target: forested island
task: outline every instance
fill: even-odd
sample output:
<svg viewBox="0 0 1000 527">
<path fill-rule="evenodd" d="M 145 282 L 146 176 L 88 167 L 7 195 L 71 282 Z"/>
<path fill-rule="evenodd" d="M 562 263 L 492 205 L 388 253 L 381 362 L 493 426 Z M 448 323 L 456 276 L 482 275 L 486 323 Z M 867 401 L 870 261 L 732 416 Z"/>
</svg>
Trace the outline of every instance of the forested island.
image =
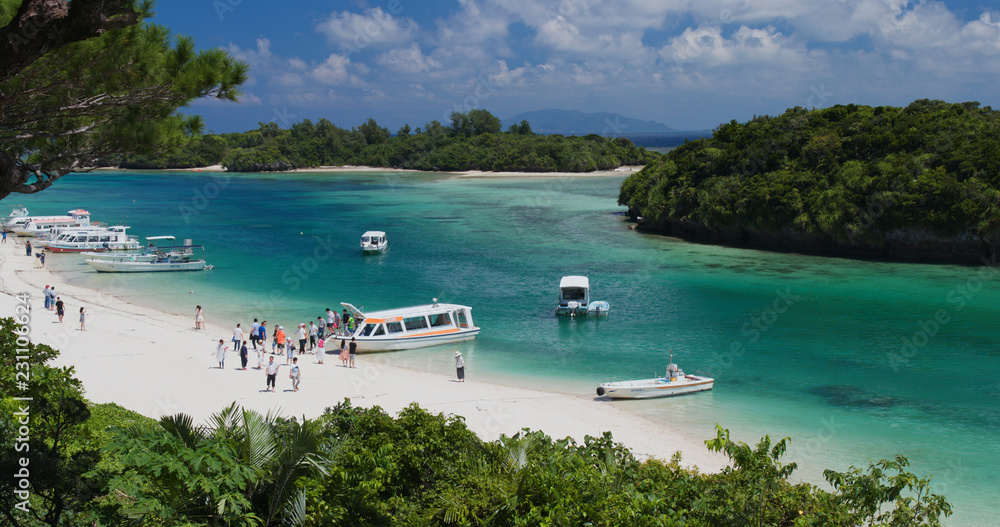
<svg viewBox="0 0 1000 527">
<path fill-rule="evenodd" d="M 84 388 L 71 367 L 51 366 L 59 351 L 24 337 L 24 317 L 0 319 L 0 404 L 6 410 L 0 420 L 0 442 L 10 455 L 0 456 L 0 517 L 11 527 L 140 525 L 147 526 L 245 526 L 297 525 L 434 526 L 463 525 L 528 526 L 556 525 L 701 526 L 760 525 L 842 526 L 875 525 L 936 526 L 953 511 L 945 497 L 931 492 L 931 478 L 909 473 L 907 460 L 900 456 L 842 472 L 824 471 L 830 489 L 789 481 L 797 465 L 781 461 L 790 440 L 763 438 L 755 447 L 733 440 L 721 426 L 705 446 L 730 457 L 732 466 L 712 475 L 684 467 L 678 454 L 671 460 L 641 459 L 606 433 L 579 443 L 528 430 L 490 442 L 479 438 L 460 417 L 431 413 L 413 404 L 393 417 L 378 407 L 358 408 L 345 399 L 311 419 L 263 414 L 231 404 L 202 424 L 181 413 L 154 420 L 113 404 L 94 404 L 84 399 Z M 20 355 L 31 357 L 30 372 L 20 366 Z M 23 370 L 33 382 L 16 381 Z"/>
<path fill-rule="evenodd" d="M 980 264 L 994 261 L 1000 230 L 1000 114 L 974 101 L 958 104 L 919 99 L 905 108 L 839 105 L 823 109 L 791 108 L 778 117 L 758 116 L 745 123 L 732 122 L 719 126 L 710 138 L 689 141 L 626 179 L 620 189 L 619 201 L 642 229 L 696 241 L 796 252 L 896 260 Z"/>
<path fill-rule="evenodd" d="M 186 145 L 171 153 L 156 155 L 132 155 L 106 160 L 105 164 L 134 169 L 192 168 L 221 164 L 229 171 L 244 172 L 276 171 L 323 166 L 365 166 L 428 171 L 469 171 L 585 172 L 612 169 L 625 165 L 643 165 L 659 155 L 636 146 L 627 138 L 590 134 L 583 137 L 535 134 L 526 120 L 501 131 L 501 121 L 486 110 L 474 109 L 466 113 L 453 112 L 449 127 L 434 120 L 415 130 L 405 125 L 394 134 L 371 118 L 359 126 L 348 129 L 340 128 L 325 118 L 314 123 L 307 119 L 282 130 L 276 123 L 261 123 L 258 129 L 240 133 L 195 135 Z"/>
</svg>

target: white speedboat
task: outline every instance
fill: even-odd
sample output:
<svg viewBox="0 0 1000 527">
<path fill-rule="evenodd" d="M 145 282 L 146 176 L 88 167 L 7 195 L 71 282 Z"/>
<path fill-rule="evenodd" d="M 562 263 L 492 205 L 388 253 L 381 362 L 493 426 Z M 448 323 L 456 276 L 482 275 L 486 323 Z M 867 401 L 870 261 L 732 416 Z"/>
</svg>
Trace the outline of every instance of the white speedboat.
<svg viewBox="0 0 1000 527">
<path fill-rule="evenodd" d="M 619 381 L 615 380 L 602 383 L 597 388 L 596 392 L 598 396 L 607 396 L 612 399 L 641 399 L 665 397 L 701 391 L 711 390 L 714 385 L 714 379 L 709 377 L 694 375 L 686 375 L 671 359 L 671 363 L 667 367 L 665 377 L 657 377 L 650 379 Z"/>
<path fill-rule="evenodd" d="M 556 315 L 589 315 L 600 316 L 608 314 L 610 307 L 607 301 L 590 301 L 589 278 L 585 276 L 564 276 L 560 281 L 560 291 L 558 303 L 556 307 Z"/>
<path fill-rule="evenodd" d="M 9 230 L 18 236 L 34 236 L 38 234 L 50 232 L 48 231 L 55 227 L 73 227 L 86 226 L 90 225 L 90 213 L 82 209 L 76 209 L 68 212 L 67 216 L 24 216 L 13 220 L 10 226 Z"/>
<path fill-rule="evenodd" d="M 211 269 L 211 265 L 206 264 L 203 255 L 204 247 L 200 245 L 192 245 L 186 242 L 185 245 L 179 246 L 157 247 L 155 255 L 150 259 L 143 258 L 134 260 L 116 259 L 109 260 L 93 258 L 87 258 L 86 263 L 99 272 L 159 272 L 182 271 L 193 271 Z"/>
<path fill-rule="evenodd" d="M 346 339 L 355 338 L 359 352 L 400 350 L 417 348 L 458 342 L 473 339 L 480 333 L 480 328 L 474 325 L 470 307 L 453 304 L 439 304 L 435 298 L 433 304 L 384 310 L 367 313 L 348 303 L 340 303 L 355 319 L 357 326 L 353 334 L 347 335 Z"/>
<path fill-rule="evenodd" d="M 53 252 L 84 252 L 88 251 L 101 252 L 112 250 L 137 250 L 143 247 L 137 237 L 127 235 L 126 230 L 130 227 L 117 225 L 105 227 L 96 226 L 65 229 L 53 238 L 41 244 Z"/>
<path fill-rule="evenodd" d="M 385 251 L 387 247 L 387 240 L 386 233 L 382 231 L 367 231 L 362 235 L 360 244 L 361 248 L 364 253 L 377 253 Z"/>
</svg>

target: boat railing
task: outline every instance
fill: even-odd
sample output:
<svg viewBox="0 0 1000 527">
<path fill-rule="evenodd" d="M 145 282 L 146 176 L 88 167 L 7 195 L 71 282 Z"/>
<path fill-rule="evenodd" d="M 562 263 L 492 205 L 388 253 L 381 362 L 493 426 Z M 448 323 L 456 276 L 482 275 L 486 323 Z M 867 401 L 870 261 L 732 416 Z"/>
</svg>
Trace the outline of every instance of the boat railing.
<svg viewBox="0 0 1000 527">
<path fill-rule="evenodd" d="M 620 386 L 622 384 L 620 380 L 615 377 L 605 377 L 603 383 L 603 384 L 618 385 Z"/>
</svg>

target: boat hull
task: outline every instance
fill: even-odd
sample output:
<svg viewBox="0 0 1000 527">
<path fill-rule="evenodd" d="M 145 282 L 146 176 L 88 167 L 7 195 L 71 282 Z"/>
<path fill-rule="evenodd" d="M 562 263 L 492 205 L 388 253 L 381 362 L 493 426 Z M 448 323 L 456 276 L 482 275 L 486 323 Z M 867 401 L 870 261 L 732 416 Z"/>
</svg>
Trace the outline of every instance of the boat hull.
<svg viewBox="0 0 1000 527">
<path fill-rule="evenodd" d="M 606 396 L 612 399 L 643 399 L 667 397 L 710 390 L 714 387 L 714 379 L 705 377 L 693 376 L 687 376 L 674 382 L 662 378 L 637 381 L 610 382 L 599 385 L 597 392 L 599 396 Z"/>
<path fill-rule="evenodd" d="M 388 351 L 394 351 L 412 349 L 460 342 L 474 339 L 480 333 L 480 328 L 464 330 L 452 333 L 433 335 L 418 335 L 394 338 L 390 337 L 355 337 L 358 353 Z M 338 337 L 349 341 L 350 337 Z"/>
<path fill-rule="evenodd" d="M 115 243 L 67 246 L 49 244 L 45 245 L 50 252 L 63 253 L 104 252 L 109 250 L 114 251 L 140 250 L 142 247 L 134 244 Z"/>
<path fill-rule="evenodd" d="M 171 262 L 157 263 L 149 261 L 127 261 L 89 259 L 85 261 L 98 272 L 163 272 L 186 271 L 196 271 L 203 270 L 207 267 L 204 261 L 180 262 Z"/>
</svg>

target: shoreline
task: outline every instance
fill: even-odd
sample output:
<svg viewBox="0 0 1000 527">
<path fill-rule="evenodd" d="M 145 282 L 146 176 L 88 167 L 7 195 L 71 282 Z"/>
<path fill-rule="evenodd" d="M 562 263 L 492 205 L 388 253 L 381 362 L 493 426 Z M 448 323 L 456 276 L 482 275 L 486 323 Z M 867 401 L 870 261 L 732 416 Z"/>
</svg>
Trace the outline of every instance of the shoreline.
<svg viewBox="0 0 1000 527">
<path fill-rule="evenodd" d="M 292 173 L 300 174 L 309 173 L 375 172 L 390 172 L 449 175 L 454 178 L 524 177 L 603 177 L 629 175 L 641 170 L 644 166 L 638 165 L 625 165 L 609 170 L 601 170 L 589 172 L 546 172 L 484 171 L 475 170 L 465 171 L 427 171 L 379 167 L 343 165 L 345 166 L 325 166 L 306 168 L 300 168 L 284 171 L 262 172 L 251 172 L 255 174 L 269 174 Z M 204 167 L 167 169 L 126 169 L 115 167 L 97 167 L 94 171 L 126 171 L 133 172 L 140 171 L 217 172 L 229 172 L 221 165 L 212 165 Z"/>
<path fill-rule="evenodd" d="M 323 365 L 318 365 L 315 354 L 301 355 L 303 386 L 298 393 L 291 392 L 287 375 L 279 368 L 277 393 L 264 392 L 264 372 L 255 369 L 256 357 L 251 347 L 247 371 L 240 370 L 238 353 L 227 351 L 226 370 L 218 369 L 213 353 L 219 338 L 231 345 L 232 329 L 216 324 L 209 314 L 205 331 L 193 330 L 193 316 L 178 315 L 123 300 L 113 294 L 68 284 L 58 273 L 36 266 L 36 258 L 24 256 L 23 245 L 14 238 L 0 248 L 0 304 L 13 314 L 14 294 L 28 291 L 32 306 L 32 341 L 49 344 L 61 352 L 54 365 L 75 367 L 75 376 L 83 382 L 88 400 L 97 403 L 113 402 L 153 418 L 184 411 L 200 423 L 232 402 L 264 412 L 275 409 L 285 415 L 319 416 L 325 408 L 349 398 L 355 406 L 379 406 L 392 416 L 413 402 L 431 412 L 463 417 L 468 427 L 487 442 L 526 429 L 541 431 L 555 439 L 571 437 L 580 444 L 587 435 L 597 437 L 610 430 L 616 442 L 624 444 L 639 458 L 669 459 L 677 451 L 682 452 L 682 466 L 695 466 L 702 472 L 717 472 L 728 464 L 726 456 L 708 451 L 701 438 L 676 427 L 668 427 L 628 411 L 613 402 L 580 395 L 526 388 L 475 380 L 475 356 L 467 357 L 468 383 L 458 383 L 448 376 L 392 365 L 392 354 L 359 354 L 357 369 L 342 368 L 336 355 L 328 351 Z M 53 285 L 67 306 L 63 324 L 58 323 L 55 314 L 42 309 L 42 290 L 46 284 Z M 79 306 L 88 309 L 87 331 L 79 331 Z M 453 351 L 445 347 L 441 352 L 443 361 Z"/>
</svg>

